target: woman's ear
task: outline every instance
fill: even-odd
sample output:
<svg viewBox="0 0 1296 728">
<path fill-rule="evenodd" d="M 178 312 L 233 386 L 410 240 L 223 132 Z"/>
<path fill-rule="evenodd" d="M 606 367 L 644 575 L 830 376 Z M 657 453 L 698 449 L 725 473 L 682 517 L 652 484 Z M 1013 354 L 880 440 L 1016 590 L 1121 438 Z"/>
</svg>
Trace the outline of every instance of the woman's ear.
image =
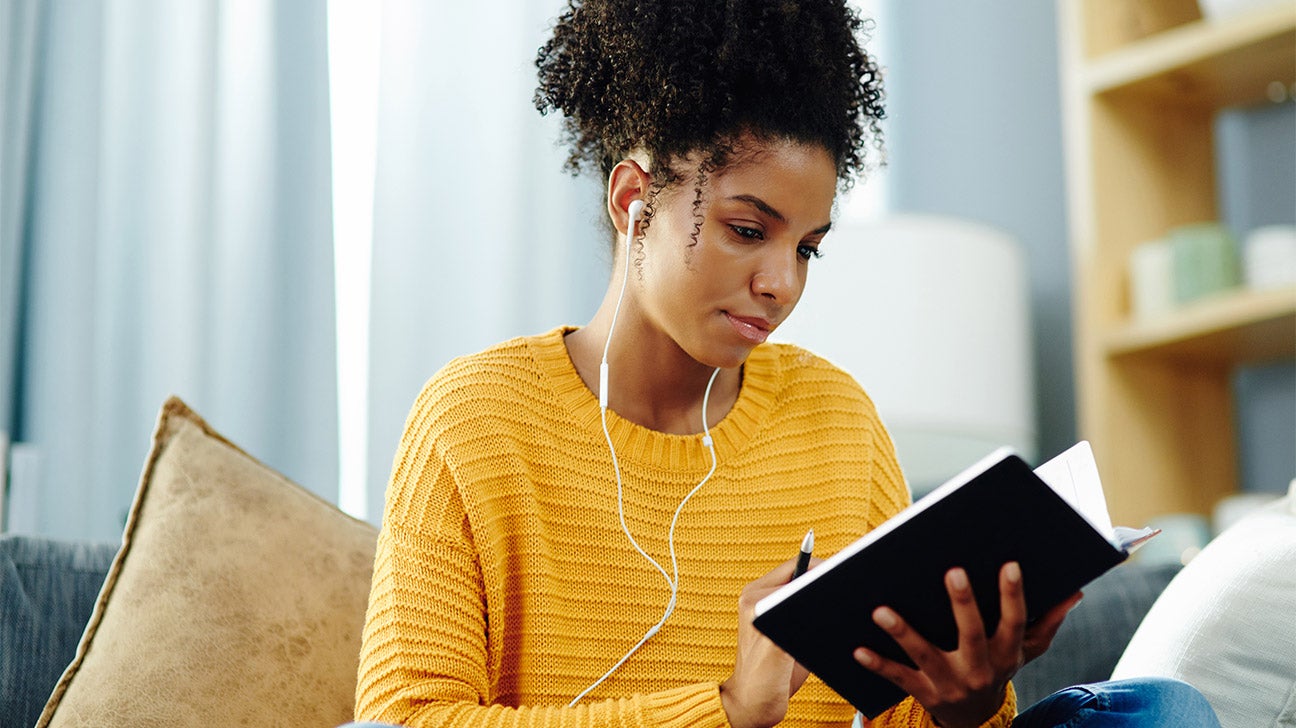
<svg viewBox="0 0 1296 728">
<path fill-rule="evenodd" d="M 616 165 L 610 173 L 607 188 L 607 201 L 608 213 L 613 226 L 621 236 L 625 236 L 633 223 L 630 218 L 630 204 L 637 200 L 646 202 L 651 178 L 638 161 L 626 158 Z"/>
</svg>

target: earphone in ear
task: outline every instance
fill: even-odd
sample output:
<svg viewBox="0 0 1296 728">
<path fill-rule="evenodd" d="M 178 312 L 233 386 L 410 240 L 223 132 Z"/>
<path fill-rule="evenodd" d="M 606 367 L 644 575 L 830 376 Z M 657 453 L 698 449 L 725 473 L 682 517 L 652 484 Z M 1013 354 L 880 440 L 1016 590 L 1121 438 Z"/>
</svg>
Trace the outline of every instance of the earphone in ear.
<svg viewBox="0 0 1296 728">
<path fill-rule="evenodd" d="M 630 251 L 636 228 L 636 224 L 642 219 L 645 202 L 641 199 L 636 199 L 631 201 L 627 208 L 629 218 L 624 238 L 625 252 L 624 271 L 621 289 L 613 315 L 603 353 L 603 357 L 600 366 L 600 379 L 599 394 L 600 408 L 605 412 L 608 405 L 608 366 L 607 359 L 611 340 L 625 292 L 629 273 Z"/>
</svg>

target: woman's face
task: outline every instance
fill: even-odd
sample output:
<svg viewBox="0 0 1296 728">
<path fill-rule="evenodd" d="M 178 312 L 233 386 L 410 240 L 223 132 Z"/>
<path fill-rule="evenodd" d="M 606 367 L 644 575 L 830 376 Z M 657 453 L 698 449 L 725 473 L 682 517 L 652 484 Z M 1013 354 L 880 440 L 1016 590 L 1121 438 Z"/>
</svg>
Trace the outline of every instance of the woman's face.
<svg viewBox="0 0 1296 728">
<path fill-rule="evenodd" d="M 659 194 L 651 222 L 644 234 L 642 253 L 635 251 L 637 275 L 632 273 L 644 316 L 695 360 L 709 367 L 735 368 L 792 312 L 806 286 L 808 270 L 829 227 L 837 180 L 833 157 L 822 147 L 786 141 L 750 142 L 738 148 L 731 164 L 711 175 L 703 188 L 700 208 L 694 211 L 695 187 L 686 180 Z"/>
</svg>

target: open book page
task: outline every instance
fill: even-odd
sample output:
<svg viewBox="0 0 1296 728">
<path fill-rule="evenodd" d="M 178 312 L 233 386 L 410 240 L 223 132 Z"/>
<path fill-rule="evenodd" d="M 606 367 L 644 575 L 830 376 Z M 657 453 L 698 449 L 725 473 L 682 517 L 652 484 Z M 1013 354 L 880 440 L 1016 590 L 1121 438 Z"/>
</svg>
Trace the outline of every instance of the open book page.
<svg viewBox="0 0 1296 728">
<path fill-rule="evenodd" d="M 1081 441 L 1035 469 L 1036 474 L 1075 509 L 1099 532 L 1115 544 L 1114 533 L 1097 469 L 1089 443 Z"/>
<path fill-rule="evenodd" d="M 1113 527 L 1092 450 L 1088 442 L 1083 440 L 1036 468 L 1034 472 L 1115 546 L 1125 551 L 1130 551 L 1158 533 L 1155 529 L 1136 529 L 1121 527 Z"/>
</svg>

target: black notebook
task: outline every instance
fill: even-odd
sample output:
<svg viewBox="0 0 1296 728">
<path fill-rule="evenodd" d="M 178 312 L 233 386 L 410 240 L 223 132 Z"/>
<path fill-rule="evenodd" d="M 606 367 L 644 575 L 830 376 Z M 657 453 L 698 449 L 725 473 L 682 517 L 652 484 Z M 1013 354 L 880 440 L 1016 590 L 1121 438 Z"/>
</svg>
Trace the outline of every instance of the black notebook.
<svg viewBox="0 0 1296 728">
<path fill-rule="evenodd" d="M 1004 563 L 1015 560 L 1021 565 L 1028 617 L 1032 621 L 1129 556 L 1130 551 L 1156 532 L 1111 527 L 1091 449 L 1083 441 L 1034 471 L 1007 448 L 991 454 L 796 580 L 758 602 L 754 625 L 870 719 L 907 697 L 895 684 L 859 665 L 853 658 L 854 648 L 865 645 L 887 658 L 912 664 L 897 643 L 873 623 L 870 615 L 878 605 L 892 607 L 929 641 L 947 651 L 957 648 L 957 632 L 943 575 L 956 565 L 967 570 L 989 636 L 999 621 L 998 572 Z"/>
</svg>

